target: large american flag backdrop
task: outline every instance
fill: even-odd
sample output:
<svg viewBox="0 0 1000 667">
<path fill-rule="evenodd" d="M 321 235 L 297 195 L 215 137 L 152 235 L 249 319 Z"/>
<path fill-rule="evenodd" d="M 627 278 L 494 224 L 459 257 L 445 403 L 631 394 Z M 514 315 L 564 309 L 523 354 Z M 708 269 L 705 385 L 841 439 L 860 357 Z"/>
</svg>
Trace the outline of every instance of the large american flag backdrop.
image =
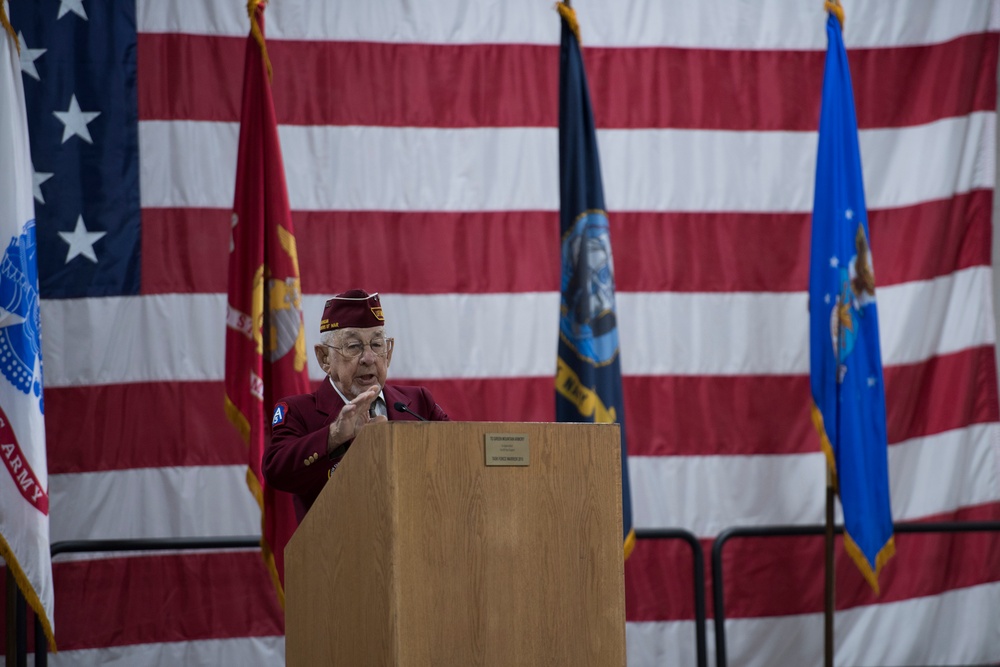
<svg viewBox="0 0 1000 667">
<path fill-rule="evenodd" d="M 810 417 L 807 285 L 825 18 L 820 0 L 576 1 L 600 148 L 614 256 L 635 527 L 688 528 L 708 547 L 727 526 L 823 523 L 825 462 Z M 12 0 L 31 124 L 41 276 L 52 540 L 258 534 L 260 515 L 245 483 L 246 448 L 223 414 L 225 293 L 247 15 L 240 1 Z M 559 20 L 550 0 L 404 2 L 276 0 L 266 13 L 273 88 L 298 247 L 310 349 L 315 342 L 324 297 L 354 286 L 382 292 L 389 329 L 398 342 L 389 378 L 427 384 L 455 420 L 553 421 L 560 277 L 557 129 Z M 896 521 L 1000 519 L 1000 471 L 992 242 L 1000 2 L 850 0 L 844 29 L 857 103 L 885 368 L 892 506 Z M 258 551 L 90 554 L 54 560 L 56 664 L 281 664 L 283 619 Z M 899 535 L 877 599 L 838 545 L 836 638 L 840 664 L 938 664 L 1000 661 L 1000 538 Z M 736 541 L 726 549 L 729 664 L 817 665 L 822 653 L 822 543 L 818 539 Z M 640 541 L 626 566 L 629 665 L 694 664 L 691 557 L 680 543 Z"/>
</svg>

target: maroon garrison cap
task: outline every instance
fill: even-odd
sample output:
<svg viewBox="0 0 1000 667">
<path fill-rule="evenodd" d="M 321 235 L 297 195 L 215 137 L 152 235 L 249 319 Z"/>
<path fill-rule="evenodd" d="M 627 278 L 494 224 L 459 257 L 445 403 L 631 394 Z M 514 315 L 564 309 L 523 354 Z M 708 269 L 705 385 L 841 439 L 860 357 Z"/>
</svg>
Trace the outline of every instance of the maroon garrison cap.
<svg viewBox="0 0 1000 667">
<path fill-rule="evenodd" d="M 371 294 L 359 289 L 353 289 L 334 296 L 326 302 L 320 325 L 320 333 L 345 328 L 368 328 L 384 325 L 384 317 L 378 293 Z"/>
</svg>

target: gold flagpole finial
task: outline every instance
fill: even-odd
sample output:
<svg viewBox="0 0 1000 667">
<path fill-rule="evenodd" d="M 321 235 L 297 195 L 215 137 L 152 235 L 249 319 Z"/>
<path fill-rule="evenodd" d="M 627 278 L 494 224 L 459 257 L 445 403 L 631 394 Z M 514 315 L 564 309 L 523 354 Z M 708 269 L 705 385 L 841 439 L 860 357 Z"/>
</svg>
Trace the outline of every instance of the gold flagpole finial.
<svg viewBox="0 0 1000 667">
<path fill-rule="evenodd" d="M 824 4 L 825 10 L 835 15 L 840 23 L 842 30 L 844 25 L 845 16 L 843 8 L 839 0 L 825 0 Z"/>
<path fill-rule="evenodd" d="M 4 0 L 0 0 L 0 25 L 2 25 L 13 41 L 19 55 L 20 55 L 20 46 L 18 38 L 10 22 L 6 13 L 5 4 Z"/>
<path fill-rule="evenodd" d="M 266 6 L 266 0 L 247 0 L 247 9 L 251 27 L 251 34 L 260 46 L 262 56 L 270 82 L 273 78 L 273 73 L 266 46 L 265 40 L 257 20 L 256 11 L 258 6 Z"/>
<path fill-rule="evenodd" d="M 563 0 L 560 2 L 556 3 L 556 9 L 562 18 L 567 22 L 568 26 L 576 38 L 578 43 L 582 44 L 579 26 L 575 12 L 570 5 L 570 0 Z"/>
</svg>

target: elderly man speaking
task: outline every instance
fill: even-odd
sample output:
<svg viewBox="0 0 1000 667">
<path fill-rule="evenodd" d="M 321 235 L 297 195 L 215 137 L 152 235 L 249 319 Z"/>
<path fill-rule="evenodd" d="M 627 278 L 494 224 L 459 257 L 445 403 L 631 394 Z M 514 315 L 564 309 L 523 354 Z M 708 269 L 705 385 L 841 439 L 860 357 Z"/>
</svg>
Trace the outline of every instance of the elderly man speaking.
<svg viewBox="0 0 1000 667">
<path fill-rule="evenodd" d="M 267 482 L 275 488 L 294 494 L 297 520 L 301 521 L 361 429 L 369 423 L 391 420 L 417 420 L 445 421 L 449 419 L 428 390 L 420 387 L 388 386 L 385 382 L 392 355 L 394 339 L 385 336 L 383 310 L 378 296 L 355 288 L 327 300 L 320 325 L 321 343 L 315 346 L 315 353 L 320 366 L 328 376 L 313 393 L 286 397 L 276 404 L 272 420 L 272 437 L 264 453 L 263 470 Z"/>
</svg>

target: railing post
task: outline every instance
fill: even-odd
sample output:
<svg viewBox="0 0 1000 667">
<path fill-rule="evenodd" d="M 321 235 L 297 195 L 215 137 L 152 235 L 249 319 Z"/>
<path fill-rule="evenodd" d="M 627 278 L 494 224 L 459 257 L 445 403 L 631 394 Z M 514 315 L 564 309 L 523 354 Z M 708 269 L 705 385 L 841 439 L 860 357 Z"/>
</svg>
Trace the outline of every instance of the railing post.
<svg viewBox="0 0 1000 667">
<path fill-rule="evenodd" d="M 26 600 L 15 583 L 14 587 L 15 593 L 16 617 L 17 651 L 17 663 L 18 667 L 27 667 L 27 607 Z"/>
<path fill-rule="evenodd" d="M 36 614 L 34 618 L 34 623 L 35 633 L 34 637 L 35 645 L 35 658 L 34 667 L 47 667 L 48 644 L 47 639 L 40 617 Z"/>
<path fill-rule="evenodd" d="M 716 661 L 716 667 L 727 667 L 725 627 L 724 596 L 724 581 L 722 563 L 722 548 L 736 529 L 731 528 L 723 531 L 714 539 L 712 550 L 713 610 L 713 620 L 715 631 Z"/>
<path fill-rule="evenodd" d="M 682 529 L 636 529 L 636 539 L 680 539 L 686 542 L 691 549 L 693 561 L 693 591 L 695 607 L 696 652 L 698 667 L 707 667 L 706 611 L 705 606 L 705 583 L 704 556 L 701 544 L 692 532 Z"/>
<path fill-rule="evenodd" d="M 8 566 L 6 570 L 5 629 L 5 661 L 6 667 L 16 667 L 17 636 L 16 625 L 16 597 L 17 586 L 12 573 Z"/>
</svg>

